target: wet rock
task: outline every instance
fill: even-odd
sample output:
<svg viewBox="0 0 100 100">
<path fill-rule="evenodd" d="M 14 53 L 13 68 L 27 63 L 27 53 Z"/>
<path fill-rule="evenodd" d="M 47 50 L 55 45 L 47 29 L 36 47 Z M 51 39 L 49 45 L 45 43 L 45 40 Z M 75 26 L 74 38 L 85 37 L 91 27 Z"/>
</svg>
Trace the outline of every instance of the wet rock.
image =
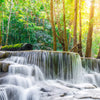
<svg viewBox="0 0 100 100">
<path fill-rule="evenodd" d="M 98 66 L 100 72 L 100 58 L 98 61 Z"/>
<path fill-rule="evenodd" d="M 8 68 L 10 64 L 8 63 L 3 63 L 2 66 L 2 71 L 4 72 L 8 72 Z"/>
<path fill-rule="evenodd" d="M 87 89 L 80 91 L 77 92 L 75 96 L 75 98 L 80 99 L 89 100 L 87 99 L 91 100 L 90 99 L 96 100 L 100 100 L 100 89 L 98 88 L 94 89 Z"/>
<path fill-rule="evenodd" d="M 65 94 L 60 95 L 60 97 L 63 97 L 67 95 L 67 93 L 63 93 Z"/>
<path fill-rule="evenodd" d="M 4 84 L 8 83 L 8 80 L 6 79 L 6 75 L 3 77 L 4 76 L 0 77 L 0 85 L 4 85 Z M 0 87 L 1 89 L 1 86 Z"/>
<path fill-rule="evenodd" d="M 45 92 L 50 92 L 44 88 L 41 88 L 40 91 Z"/>
<path fill-rule="evenodd" d="M 73 86 L 81 89 L 79 90 L 84 89 L 95 89 L 97 87 L 95 85 L 87 83 L 85 83 L 81 84 L 83 83 L 75 85 Z"/>
<path fill-rule="evenodd" d="M 46 96 L 51 96 L 51 94 L 49 94 Z"/>
<path fill-rule="evenodd" d="M 0 59 L 8 57 L 9 53 L 8 52 L 0 51 Z"/>
<path fill-rule="evenodd" d="M 23 44 L 23 46 L 18 50 L 32 50 L 33 48 L 34 47 L 30 44 L 27 43 Z"/>
<path fill-rule="evenodd" d="M 11 63 L 6 62 L 2 61 L 0 61 L 0 72 L 8 72 L 8 68 Z"/>
<path fill-rule="evenodd" d="M 7 76 L 8 74 L 8 72 L 4 73 L 6 72 L 0 72 L 0 78 L 3 77 Z"/>
</svg>

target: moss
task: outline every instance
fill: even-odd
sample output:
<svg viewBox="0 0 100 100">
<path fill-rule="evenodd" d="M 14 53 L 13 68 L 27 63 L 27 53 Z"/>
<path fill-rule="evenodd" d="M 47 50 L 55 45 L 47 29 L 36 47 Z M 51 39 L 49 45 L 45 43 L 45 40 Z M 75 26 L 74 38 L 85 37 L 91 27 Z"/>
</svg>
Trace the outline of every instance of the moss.
<svg viewBox="0 0 100 100">
<path fill-rule="evenodd" d="M 2 46 L 1 50 L 15 50 L 21 48 L 23 45 L 23 43 L 19 43 L 21 44 L 8 45 Z"/>
<path fill-rule="evenodd" d="M 16 48 L 20 48 L 24 45 L 22 43 L 20 44 L 16 44 L 12 47 Z"/>
</svg>

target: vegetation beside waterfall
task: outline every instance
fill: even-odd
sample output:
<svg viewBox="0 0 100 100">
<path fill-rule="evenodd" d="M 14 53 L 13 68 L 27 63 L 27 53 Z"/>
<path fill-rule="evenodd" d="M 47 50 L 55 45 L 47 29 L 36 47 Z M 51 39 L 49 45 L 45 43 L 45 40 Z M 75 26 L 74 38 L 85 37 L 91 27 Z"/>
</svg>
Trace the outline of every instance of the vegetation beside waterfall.
<svg viewBox="0 0 100 100">
<path fill-rule="evenodd" d="M 0 0 L 0 45 L 4 48 L 9 48 L 13 45 L 18 44 L 29 43 L 33 45 L 33 49 L 46 50 L 68 51 L 77 52 L 82 56 L 91 57 L 97 57 L 97 55 L 99 59 L 100 51 L 99 49 L 100 45 L 100 17 L 99 19 L 100 14 L 99 9 L 100 11 L 100 1 L 98 0 L 47 0 L 24 0 L 26 1 L 20 0 Z"/>
</svg>

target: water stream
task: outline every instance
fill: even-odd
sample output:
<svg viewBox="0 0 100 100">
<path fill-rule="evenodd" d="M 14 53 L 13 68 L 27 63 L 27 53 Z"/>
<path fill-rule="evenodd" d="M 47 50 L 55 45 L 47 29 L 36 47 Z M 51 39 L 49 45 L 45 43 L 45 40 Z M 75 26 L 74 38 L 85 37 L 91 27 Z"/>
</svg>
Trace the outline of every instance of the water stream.
<svg viewBox="0 0 100 100">
<path fill-rule="evenodd" d="M 6 62 L 10 63 L 9 67 L 8 74 L 0 78 L 0 100 L 100 100 L 100 74 L 99 72 L 95 70 L 95 71 L 90 70 L 90 71 L 87 70 L 88 66 L 85 68 L 82 67 L 81 59 L 79 55 L 74 53 L 66 53 L 56 52 L 36 51 L 31 51 L 27 52 L 11 52 L 11 56 L 5 59 L 4 62 Z"/>
</svg>

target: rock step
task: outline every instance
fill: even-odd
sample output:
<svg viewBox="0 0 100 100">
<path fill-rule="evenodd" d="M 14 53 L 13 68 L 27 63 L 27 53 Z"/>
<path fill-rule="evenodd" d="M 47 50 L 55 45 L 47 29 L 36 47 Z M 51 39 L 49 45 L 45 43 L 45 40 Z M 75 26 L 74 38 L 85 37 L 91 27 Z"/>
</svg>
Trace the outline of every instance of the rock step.
<svg viewBox="0 0 100 100">
<path fill-rule="evenodd" d="M 9 62 L 0 61 L 0 72 L 8 72 L 9 65 L 11 65 L 11 63 Z"/>
</svg>

